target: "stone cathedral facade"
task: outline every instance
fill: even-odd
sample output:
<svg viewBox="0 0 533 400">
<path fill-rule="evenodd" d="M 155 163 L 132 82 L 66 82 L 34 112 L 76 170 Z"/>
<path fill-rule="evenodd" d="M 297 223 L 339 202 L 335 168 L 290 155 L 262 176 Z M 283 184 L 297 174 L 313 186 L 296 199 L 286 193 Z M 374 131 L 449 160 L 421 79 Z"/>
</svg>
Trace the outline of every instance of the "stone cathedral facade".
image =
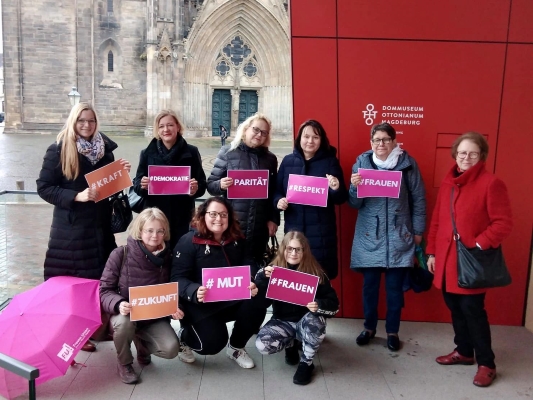
<svg viewBox="0 0 533 400">
<path fill-rule="evenodd" d="M 272 119 L 275 134 L 287 136 L 292 132 L 292 97 L 288 6 L 286 0 L 2 0 L 4 46 L 6 133 L 58 132 L 68 116 L 70 105 L 67 95 L 74 85 L 84 100 L 94 104 L 99 114 L 102 132 L 151 134 L 153 119 L 160 109 L 170 108 L 176 111 L 186 125 L 186 136 L 219 136 L 219 124 L 234 132 L 240 122 L 258 110 Z"/>
</svg>

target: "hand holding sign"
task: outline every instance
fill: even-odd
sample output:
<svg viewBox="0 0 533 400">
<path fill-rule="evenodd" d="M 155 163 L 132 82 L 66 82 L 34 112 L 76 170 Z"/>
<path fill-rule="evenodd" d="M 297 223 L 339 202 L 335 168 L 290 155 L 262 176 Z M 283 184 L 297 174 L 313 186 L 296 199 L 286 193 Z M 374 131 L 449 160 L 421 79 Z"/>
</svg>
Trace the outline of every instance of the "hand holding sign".
<svg viewBox="0 0 533 400">
<path fill-rule="evenodd" d="M 360 181 L 358 184 L 357 198 L 373 197 L 380 197 L 399 198 L 400 191 L 402 180 L 402 172 L 400 171 L 376 170 L 359 168 L 358 173 L 360 176 Z"/>
<path fill-rule="evenodd" d="M 270 279 L 267 291 L 266 297 L 272 299 L 300 305 L 314 309 L 314 300 L 319 281 L 319 277 L 312 275 L 280 267 L 274 267 L 271 271 Z M 265 276 L 267 272 L 265 268 Z"/>
<path fill-rule="evenodd" d="M 257 293 L 257 289 L 253 283 L 249 285 L 250 279 L 250 266 L 240 266 L 236 267 L 208 268 L 202 269 L 202 285 L 197 292 L 197 297 L 199 302 L 211 302 L 237 300 L 250 299 L 255 288 L 255 294 Z"/>
</svg>

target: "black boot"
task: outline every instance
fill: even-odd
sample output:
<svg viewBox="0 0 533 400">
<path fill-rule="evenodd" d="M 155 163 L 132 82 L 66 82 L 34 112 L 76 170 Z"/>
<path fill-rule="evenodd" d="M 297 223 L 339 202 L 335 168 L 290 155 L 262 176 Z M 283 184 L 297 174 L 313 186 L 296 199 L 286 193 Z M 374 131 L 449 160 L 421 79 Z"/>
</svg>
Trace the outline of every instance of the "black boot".
<svg viewBox="0 0 533 400">
<path fill-rule="evenodd" d="M 292 347 L 286 348 L 285 349 L 285 360 L 286 364 L 291 365 L 297 365 L 299 361 L 300 358 L 298 350 L 298 349 L 295 342 Z"/>
<path fill-rule="evenodd" d="M 293 378 L 293 383 L 295 384 L 302 385 L 306 385 L 311 381 L 312 371 L 314 370 L 314 366 L 313 364 L 309 365 L 307 363 L 301 362 L 300 362 L 298 366 L 297 370 Z"/>
</svg>

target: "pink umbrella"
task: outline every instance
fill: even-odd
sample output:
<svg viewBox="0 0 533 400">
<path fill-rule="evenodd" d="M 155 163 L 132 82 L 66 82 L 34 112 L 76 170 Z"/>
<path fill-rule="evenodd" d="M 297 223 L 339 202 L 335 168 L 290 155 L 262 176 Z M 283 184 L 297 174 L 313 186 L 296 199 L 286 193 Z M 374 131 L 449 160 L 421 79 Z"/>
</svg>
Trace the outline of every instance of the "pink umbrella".
<svg viewBox="0 0 533 400">
<path fill-rule="evenodd" d="M 72 361 L 83 345 L 101 324 L 99 292 L 99 281 L 72 277 L 55 277 L 26 292 L 16 295 L 0 315 L 0 352 L 39 369 L 41 374 L 36 381 L 36 385 L 65 374 Z M 0 369 L 0 394 L 8 398 L 13 398 L 28 390 L 28 381 L 10 372 Z"/>
</svg>

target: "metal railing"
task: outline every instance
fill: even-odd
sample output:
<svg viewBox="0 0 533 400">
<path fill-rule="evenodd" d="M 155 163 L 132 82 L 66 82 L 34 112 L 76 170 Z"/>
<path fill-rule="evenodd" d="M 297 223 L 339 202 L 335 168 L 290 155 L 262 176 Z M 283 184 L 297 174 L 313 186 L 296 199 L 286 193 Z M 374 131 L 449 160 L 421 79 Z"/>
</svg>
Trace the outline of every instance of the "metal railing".
<svg viewBox="0 0 533 400">
<path fill-rule="evenodd" d="M 39 369 L 36 368 L 20 361 L 4 354 L 0 353 L 0 367 L 17 375 L 27 380 L 29 385 L 29 400 L 36 400 L 36 388 L 35 381 L 39 376 Z"/>
</svg>

